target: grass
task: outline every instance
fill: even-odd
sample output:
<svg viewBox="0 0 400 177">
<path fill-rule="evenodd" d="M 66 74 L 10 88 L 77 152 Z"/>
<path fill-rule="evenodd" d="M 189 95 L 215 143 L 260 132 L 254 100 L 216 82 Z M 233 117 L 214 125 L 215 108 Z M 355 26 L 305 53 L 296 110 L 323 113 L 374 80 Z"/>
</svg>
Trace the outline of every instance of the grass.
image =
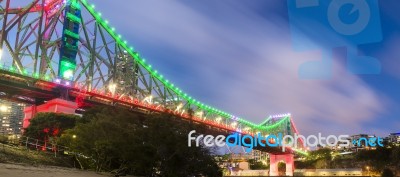
<svg viewBox="0 0 400 177">
<path fill-rule="evenodd" d="M 0 163 L 10 163 L 25 164 L 35 166 L 40 166 L 44 165 L 51 166 L 70 167 L 74 167 L 73 163 L 74 163 L 72 158 L 73 157 L 60 154 L 57 154 L 57 157 L 55 157 L 54 153 L 35 150 L 30 150 L 26 148 L 23 146 L 16 146 L 5 144 L 1 144 L 0 142 Z"/>
</svg>

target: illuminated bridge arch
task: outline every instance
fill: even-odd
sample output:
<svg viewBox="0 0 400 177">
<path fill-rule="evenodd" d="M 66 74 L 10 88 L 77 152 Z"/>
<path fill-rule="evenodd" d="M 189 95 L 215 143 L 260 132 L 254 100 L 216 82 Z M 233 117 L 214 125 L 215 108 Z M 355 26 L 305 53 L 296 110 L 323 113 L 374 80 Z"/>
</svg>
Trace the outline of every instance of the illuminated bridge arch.
<svg viewBox="0 0 400 177">
<path fill-rule="evenodd" d="M 107 20 L 103 19 L 102 14 L 95 10 L 95 5 L 89 3 L 89 0 L 39 0 L 23 1 L 23 5 L 13 5 L 14 1 L 8 0 L 0 0 L 0 23 L 1 27 L 0 46 L 0 83 L 2 87 L 0 94 L 2 98 L 16 99 L 35 104 L 51 98 L 62 97 L 76 100 L 82 106 L 96 103 L 117 105 L 129 107 L 134 110 L 145 112 L 166 112 L 213 126 L 229 130 L 253 135 L 260 131 L 263 135 L 281 132 L 288 134 L 293 134 L 297 132 L 290 114 L 281 115 L 278 119 L 271 117 L 261 124 L 256 124 L 201 102 L 193 98 L 171 82 L 149 64 L 117 31 Z"/>
</svg>

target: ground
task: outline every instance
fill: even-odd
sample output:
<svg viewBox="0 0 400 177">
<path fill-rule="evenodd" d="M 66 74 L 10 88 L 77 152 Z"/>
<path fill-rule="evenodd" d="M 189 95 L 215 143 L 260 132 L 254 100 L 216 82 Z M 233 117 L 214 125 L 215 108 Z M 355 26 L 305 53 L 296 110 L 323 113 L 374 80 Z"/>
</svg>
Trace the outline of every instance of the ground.
<svg viewBox="0 0 400 177">
<path fill-rule="evenodd" d="M 59 154 L 55 157 L 53 153 L 49 152 L 45 152 L 36 150 L 29 150 L 23 146 L 15 146 L 3 144 L 0 143 L 0 177 L 111 177 L 110 173 L 99 174 L 92 171 L 85 171 L 74 168 L 74 164 L 71 157 Z"/>
<path fill-rule="evenodd" d="M 58 177 L 106 177 L 111 175 L 98 174 L 94 172 L 88 171 L 84 171 L 76 169 L 70 168 L 59 167 L 49 166 L 41 166 L 35 167 L 26 165 L 14 164 L 8 164 L 0 163 L 0 176 L 3 177 Z"/>
</svg>

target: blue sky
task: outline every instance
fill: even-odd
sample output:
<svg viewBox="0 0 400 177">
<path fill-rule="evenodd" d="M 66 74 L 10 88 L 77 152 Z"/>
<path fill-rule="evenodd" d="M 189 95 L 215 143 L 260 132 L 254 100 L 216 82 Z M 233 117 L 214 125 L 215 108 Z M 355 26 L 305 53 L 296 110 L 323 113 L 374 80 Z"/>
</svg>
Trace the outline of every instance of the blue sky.
<svg viewBox="0 0 400 177">
<path fill-rule="evenodd" d="M 380 60 L 382 71 L 379 75 L 356 75 L 346 72 L 346 49 L 358 49 L 350 42 L 348 47 L 338 47 L 333 50 L 333 61 L 332 78 L 321 80 L 305 80 L 298 77 L 299 66 L 303 63 L 312 60 L 318 60 L 321 56 L 321 51 L 332 51 L 326 40 L 321 26 L 310 23 L 301 24 L 311 28 L 317 35 L 303 34 L 303 41 L 312 40 L 316 46 L 321 46 L 321 49 L 295 51 L 292 44 L 293 40 L 288 14 L 287 1 L 275 0 L 264 1 L 260 0 L 244 1 L 237 0 L 167 1 L 143 0 L 139 1 L 113 0 L 96 0 L 96 8 L 145 58 L 167 78 L 195 98 L 203 102 L 255 122 L 260 122 L 271 114 L 291 112 L 300 132 L 304 134 L 314 134 L 320 132 L 324 134 L 347 134 L 368 133 L 383 136 L 389 133 L 400 131 L 400 92 L 399 46 L 400 42 L 400 18 L 397 13 L 400 3 L 394 0 L 379 1 L 382 41 L 368 44 L 363 44 L 358 47 L 359 54 L 372 56 Z M 332 36 L 340 41 L 341 37 Z"/>
<path fill-rule="evenodd" d="M 379 34 L 374 33 L 362 37 L 367 41 L 382 33 L 382 40 L 374 43 L 364 43 L 358 46 L 351 41 L 344 39 L 338 35 L 327 32 L 327 28 L 309 18 L 298 21 L 289 20 L 287 0 L 253 0 L 249 1 L 237 0 L 168 1 L 146 0 L 87 0 L 96 5 L 96 8 L 124 38 L 144 56 L 149 63 L 172 82 L 197 100 L 257 123 L 261 122 L 269 115 L 290 112 L 300 132 L 306 135 L 319 133 L 328 134 L 352 134 L 365 133 L 386 136 L 389 132 L 400 132 L 400 57 L 400 18 L 398 14 L 400 3 L 395 0 L 379 1 L 379 14 L 380 18 Z M 306 80 L 299 78 L 299 66 L 306 62 L 321 59 L 322 51 L 332 52 L 332 78 L 317 80 Z M 355 75 L 346 71 L 346 53 L 350 50 L 357 51 L 359 55 L 365 55 L 377 58 L 382 66 L 382 73 L 374 75 Z M 315 46 L 306 50 L 297 50 L 293 42 L 297 40 L 303 46 Z M 353 13 L 344 18 L 347 22 L 356 19 L 358 13 Z M 292 30 L 295 28 L 301 29 L 296 38 Z M 26 4 L 26 0 L 17 0 L 12 3 Z M 347 46 L 329 47 L 339 43 Z M 314 17 L 324 18 L 324 14 L 319 14 Z"/>
</svg>

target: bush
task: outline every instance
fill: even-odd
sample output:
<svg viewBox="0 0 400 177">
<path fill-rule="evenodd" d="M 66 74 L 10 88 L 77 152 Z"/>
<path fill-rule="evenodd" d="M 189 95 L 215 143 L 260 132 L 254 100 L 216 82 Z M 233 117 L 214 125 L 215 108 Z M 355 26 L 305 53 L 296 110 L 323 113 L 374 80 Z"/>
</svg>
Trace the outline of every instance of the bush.
<svg viewBox="0 0 400 177">
<path fill-rule="evenodd" d="M 123 169 L 130 174 L 141 176 L 155 176 L 172 177 L 205 175 L 209 177 L 221 177 L 222 173 L 211 154 L 212 149 L 201 147 L 188 147 L 187 136 L 188 132 L 194 129 L 200 132 L 201 130 L 206 131 L 208 127 L 187 122 L 170 115 L 160 114 L 141 115 L 128 110 L 104 107 L 89 109 L 82 117 L 83 121 L 79 123 L 72 129 L 65 131 L 59 140 L 60 144 L 70 147 L 72 152 L 79 152 L 75 158 L 83 168 L 93 169 L 97 171 L 115 171 Z"/>
<path fill-rule="evenodd" d="M 0 143 L 4 143 L 4 144 L 8 142 L 8 137 L 3 135 L 0 135 Z"/>
<path fill-rule="evenodd" d="M 384 169 L 381 175 L 381 177 L 394 177 L 394 176 L 393 172 L 389 169 L 385 168 L 387 169 Z"/>
</svg>

